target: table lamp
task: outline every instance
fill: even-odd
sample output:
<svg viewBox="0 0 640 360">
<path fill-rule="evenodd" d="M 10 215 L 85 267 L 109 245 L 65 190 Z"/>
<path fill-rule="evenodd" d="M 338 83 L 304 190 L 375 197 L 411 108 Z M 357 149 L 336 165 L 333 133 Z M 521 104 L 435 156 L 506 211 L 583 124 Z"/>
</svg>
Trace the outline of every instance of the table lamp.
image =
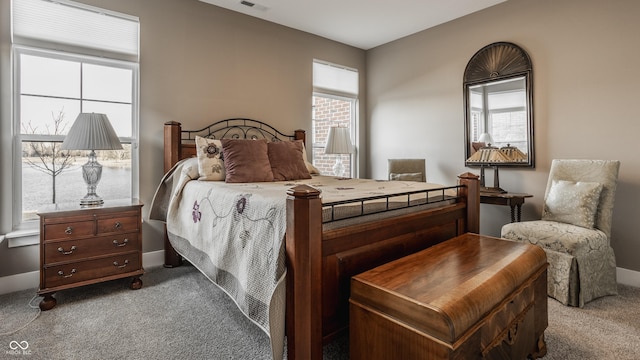
<svg viewBox="0 0 640 360">
<path fill-rule="evenodd" d="M 337 154 L 336 162 L 333 167 L 334 175 L 340 177 L 344 175 L 345 170 L 340 154 L 351 154 L 353 147 L 350 137 L 349 129 L 345 127 L 330 127 L 325 149 L 325 154 Z"/>
<path fill-rule="evenodd" d="M 104 202 L 102 198 L 96 194 L 96 189 L 102 174 L 102 165 L 98 163 L 96 156 L 95 150 L 121 150 L 122 146 L 117 136 L 106 115 L 98 113 L 80 113 L 73 124 L 61 146 L 62 150 L 90 150 L 88 161 L 82 167 L 82 172 L 84 180 L 87 185 L 87 194 L 80 201 L 80 206 L 94 206 L 103 204 Z"/>
<path fill-rule="evenodd" d="M 480 180 L 481 192 L 488 192 L 507 193 L 499 185 L 499 169 L 498 165 L 504 163 L 509 163 L 508 153 L 503 152 L 499 149 L 492 145 L 493 141 L 491 135 L 487 133 L 483 133 L 479 138 L 479 142 L 486 144 L 467 159 L 467 162 L 474 163 L 480 165 Z M 485 166 L 493 167 L 494 171 L 494 182 L 492 188 L 485 185 Z"/>
</svg>

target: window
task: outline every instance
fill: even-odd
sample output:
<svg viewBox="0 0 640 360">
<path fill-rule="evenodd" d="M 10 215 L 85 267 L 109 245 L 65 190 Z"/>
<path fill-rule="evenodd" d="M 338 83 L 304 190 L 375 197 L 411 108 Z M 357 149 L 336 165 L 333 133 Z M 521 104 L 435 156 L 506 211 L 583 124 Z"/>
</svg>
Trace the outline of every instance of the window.
<svg viewBox="0 0 640 360">
<path fill-rule="evenodd" d="M 345 165 L 344 177 L 357 177 L 355 162 L 357 158 L 358 145 L 356 139 L 357 128 L 358 80 L 358 71 L 337 65 L 318 61 L 313 62 L 313 81 L 314 91 L 313 95 L 312 148 L 312 163 L 324 174 L 333 174 L 333 167 L 339 155 Z M 324 150 L 329 130 L 333 126 L 346 127 L 350 129 L 351 140 L 354 145 L 354 154 L 325 154 Z"/>
<path fill-rule="evenodd" d="M 137 72 L 136 64 L 96 59 L 84 56 L 21 48 L 15 48 L 16 78 L 16 128 L 21 146 L 18 152 L 21 178 L 16 194 L 21 194 L 21 221 L 37 220 L 36 210 L 46 204 L 77 201 L 86 194 L 86 187 L 82 178 L 80 166 L 87 161 L 88 151 L 60 151 L 61 143 L 78 114 L 82 112 L 106 113 L 123 145 L 123 151 L 97 151 L 99 161 L 103 166 L 102 179 L 98 187 L 98 194 L 105 199 L 132 197 L 132 149 L 135 113 L 133 97 Z"/>
<path fill-rule="evenodd" d="M 511 146 L 523 149 L 527 149 L 527 130 L 526 93 L 523 89 L 490 94 L 488 98 L 489 116 L 492 136 L 495 142 L 495 146 L 501 147 L 506 146 Z"/>
<path fill-rule="evenodd" d="M 471 86 L 469 92 L 471 126 L 470 130 L 471 140 L 476 142 L 482 133 L 487 132 L 491 134 L 494 141 L 493 146 L 500 147 L 511 145 L 522 149 L 527 147 L 527 130 L 526 93 L 524 89 L 524 78 L 520 77 L 515 79 L 496 82 L 489 86 L 485 85 Z"/>
<path fill-rule="evenodd" d="M 99 161 L 103 166 L 102 178 L 97 188 L 98 195 L 105 199 L 138 197 L 138 149 L 137 145 L 138 127 L 138 18 L 63 0 L 54 2 L 39 0 L 13 1 L 13 101 L 14 105 L 13 148 L 14 163 L 13 192 L 13 226 L 15 233 L 26 233 L 20 230 L 37 229 L 37 209 L 52 203 L 78 202 L 87 192 L 80 167 L 87 161 L 89 151 L 69 151 L 60 149 L 63 139 L 80 112 L 106 113 L 123 146 L 123 151 L 96 151 Z M 75 26 L 83 27 L 81 32 Z"/>
</svg>

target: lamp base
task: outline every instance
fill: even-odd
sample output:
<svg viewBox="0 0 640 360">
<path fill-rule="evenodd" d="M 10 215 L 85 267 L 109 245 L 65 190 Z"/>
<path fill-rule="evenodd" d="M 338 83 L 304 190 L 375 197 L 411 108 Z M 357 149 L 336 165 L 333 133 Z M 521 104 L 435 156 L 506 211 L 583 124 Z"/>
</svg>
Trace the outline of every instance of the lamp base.
<svg viewBox="0 0 640 360">
<path fill-rule="evenodd" d="M 91 150 L 88 160 L 82 167 L 83 178 L 87 186 L 87 194 L 80 200 L 80 204 L 82 207 L 89 206 L 98 206 L 104 203 L 103 198 L 96 194 L 96 189 L 102 174 L 102 165 L 98 163 L 96 155 L 94 150 Z"/>
<path fill-rule="evenodd" d="M 104 200 L 99 196 L 94 194 L 87 194 L 85 197 L 80 200 L 80 206 L 82 207 L 86 207 L 99 206 L 104 204 Z"/>
<path fill-rule="evenodd" d="M 343 177 L 345 172 L 345 170 L 344 166 L 342 162 L 341 156 L 342 155 L 338 154 L 336 160 L 336 162 L 332 168 L 335 176 L 339 177 Z"/>
<path fill-rule="evenodd" d="M 493 166 L 494 172 L 494 178 L 493 187 L 485 186 L 485 175 L 484 171 L 486 166 L 481 165 L 480 186 L 480 192 L 495 194 L 496 193 L 507 193 L 507 191 L 500 188 L 499 183 L 499 169 L 497 165 Z"/>
</svg>

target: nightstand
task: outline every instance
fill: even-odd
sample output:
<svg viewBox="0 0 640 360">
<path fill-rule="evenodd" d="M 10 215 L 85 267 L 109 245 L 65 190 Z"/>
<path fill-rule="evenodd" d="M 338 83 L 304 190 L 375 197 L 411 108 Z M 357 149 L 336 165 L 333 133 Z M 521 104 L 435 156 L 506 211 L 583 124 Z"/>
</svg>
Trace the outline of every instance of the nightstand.
<svg viewBox="0 0 640 360">
<path fill-rule="evenodd" d="M 37 294 L 45 296 L 39 305 L 42 311 L 50 310 L 57 304 L 53 294 L 58 291 L 121 278 L 132 277 L 130 289 L 138 289 L 143 286 L 140 277 L 144 272 L 142 265 L 142 224 L 141 209 L 144 204 L 137 199 L 105 201 L 102 206 L 82 207 L 78 204 L 56 204 L 38 211 L 40 219 L 40 289 Z"/>
</svg>

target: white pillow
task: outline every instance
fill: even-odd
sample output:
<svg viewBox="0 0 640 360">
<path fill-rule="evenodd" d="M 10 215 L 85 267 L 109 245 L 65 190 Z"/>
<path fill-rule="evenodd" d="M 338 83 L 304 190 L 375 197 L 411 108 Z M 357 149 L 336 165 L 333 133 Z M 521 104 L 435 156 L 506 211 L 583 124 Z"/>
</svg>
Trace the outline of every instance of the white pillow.
<svg viewBox="0 0 640 360">
<path fill-rule="evenodd" d="M 224 181 L 226 176 L 222 153 L 222 145 L 221 140 L 204 138 L 196 135 L 196 150 L 198 161 L 199 180 L 206 181 Z"/>
<path fill-rule="evenodd" d="M 559 181 L 553 180 L 550 190 L 546 197 L 542 215 L 542 220 L 554 221 L 566 223 L 587 228 L 593 228 L 601 192 L 603 187 L 602 184 L 594 182 L 575 182 L 560 180 Z"/>
<path fill-rule="evenodd" d="M 308 161 L 306 150 L 306 147 L 303 142 L 302 152 L 303 154 L 303 159 L 305 163 L 305 165 L 310 174 L 314 175 L 318 175 L 320 174 L 320 170 Z"/>
</svg>

